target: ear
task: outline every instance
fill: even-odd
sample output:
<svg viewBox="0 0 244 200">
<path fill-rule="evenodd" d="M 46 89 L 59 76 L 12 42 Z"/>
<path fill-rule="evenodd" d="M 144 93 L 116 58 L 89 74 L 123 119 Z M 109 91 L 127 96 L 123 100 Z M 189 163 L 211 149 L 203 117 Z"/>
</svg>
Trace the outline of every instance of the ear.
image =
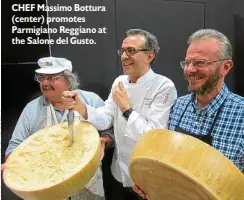
<svg viewBox="0 0 244 200">
<path fill-rule="evenodd" d="M 222 75 L 225 77 L 229 72 L 233 66 L 233 64 L 232 60 L 227 60 L 226 62 L 225 60 L 222 66 Z"/>
<path fill-rule="evenodd" d="M 149 64 L 150 62 L 151 64 L 152 60 L 154 60 L 155 56 L 156 56 L 154 52 L 149 52 L 148 54 L 148 58 L 147 59 Z"/>
</svg>

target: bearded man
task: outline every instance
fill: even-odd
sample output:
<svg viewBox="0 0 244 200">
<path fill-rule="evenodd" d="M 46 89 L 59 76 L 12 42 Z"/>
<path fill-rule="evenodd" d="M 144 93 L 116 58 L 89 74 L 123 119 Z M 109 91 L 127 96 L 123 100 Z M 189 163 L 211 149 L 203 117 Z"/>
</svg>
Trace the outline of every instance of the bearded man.
<svg viewBox="0 0 244 200">
<path fill-rule="evenodd" d="M 186 54 L 185 61 L 180 62 L 181 66 L 184 70 L 184 74 L 188 82 L 188 90 L 192 93 L 185 96 L 178 98 L 171 110 L 169 122 L 169 129 L 190 135 L 202 140 L 221 152 L 227 157 L 243 172 L 244 168 L 244 98 L 229 91 L 224 81 L 226 76 L 233 66 L 232 57 L 232 48 L 230 42 L 226 36 L 218 31 L 210 29 L 203 29 L 197 31 L 190 36 L 188 40 L 188 48 Z"/>
<path fill-rule="evenodd" d="M 179 63 L 184 71 L 185 78 L 188 82 L 188 89 L 191 93 L 177 99 L 171 110 L 169 120 L 168 129 L 183 133 L 197 138 L 210 145 L 221 152 L 239 168 L 244 173 L 244 98 L 229 91 L 224 81 L 225 78 L 233 66 L 232 57 L 232 48 L 229 40 L 224 34 L 218 31 L 210 29 L 203 29 L 197 31 L 190 36 L 188 40 L 188 48 L 186 54 L 185 60 Z M 134 182 L 133 189 L 144 199 L 148 199 L 144 191 L 140 189 L 138 185 Z"/>
</svg>

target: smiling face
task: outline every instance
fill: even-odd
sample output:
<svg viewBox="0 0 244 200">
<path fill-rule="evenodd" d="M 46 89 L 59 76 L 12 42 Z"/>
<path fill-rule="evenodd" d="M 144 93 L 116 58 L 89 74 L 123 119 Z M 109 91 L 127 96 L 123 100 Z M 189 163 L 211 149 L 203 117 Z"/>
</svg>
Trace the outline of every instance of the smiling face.
<svg viewBox="0 0 244 200">
<path fill-rule="evenodd" d="M 136 80 L 145 74 L 150 68 L 150 63 L 153 59 L 155 55 L 151 52 L 145 51 L 139 51 L 133 55 L 129 56 L 128 56 L 125 51 L 121 56 L 121 60 L 123 69 L 123 73 L 130 76 L 132 82 L 136 82 Z M 129 49 L 135 49 L 136 51 L 140 49 L 144 49 L 146 40 L 143 36 L 139 35 L 131 35 L 124 39 L 124 40 L 121 47 L 122 50 Z"/>
<path fill-rule="evenodd" d="M 55 79 L 55 78 L 51 79 L 53 78 L 51 77 L 55 77 L 55 73 L 54 75 L 44 75 L 41 82 L 40 83 L 40 88 L 42 93 L 49 101 L 54 102 L 60 102 L 61 100 L 61 96 L 63 92 L 69 89 L 69 87 L 67 81 L 64 76 L 56 76 L 59 77 Z"/>
<path fill-rule="evenodd" d="M 188 90 L 197 94 L 203 95 L 210 92 L 216 88 L 221 88 L 224 80 L 225 74 L 222 69 L 226 61 L 216 62 L 201 68 L 196 68 L 191 64 L 187 67 L 184 68 L 184 73 L 188 81 Z M 216 40 L 210 39 L 201 40 L 193 41 L 188 48 L 185 60 L 188 61 L 203 60 L 207 62 L 211 61 L 220 60 L 219 52 L 220 46 Z"/>
</svg>

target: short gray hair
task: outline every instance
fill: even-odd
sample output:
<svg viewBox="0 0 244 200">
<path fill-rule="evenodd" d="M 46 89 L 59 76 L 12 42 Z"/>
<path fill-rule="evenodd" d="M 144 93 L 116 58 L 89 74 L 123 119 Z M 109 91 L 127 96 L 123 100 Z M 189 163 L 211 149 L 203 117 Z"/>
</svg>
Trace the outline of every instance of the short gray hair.
<svg viewBox="0 0 244 200">
<path fill-rule="evenodd" d="M 160 49 L 157 38 L 152 34 L 147 31 L 140 29 L 130 29 L 126 32 L 127 36 L 129 36 L 140 35 L 144 37 L 146 40 L 145 44 L 145 48 L 149 50 L 150 51 L 154 52 L 156 56 L 158 54 Z"/>
<path fill-rule="evenodd" d="M 68 84 L 69 90 L 73 90 L 78 89 L 78 88 L 80 84 L 79 80 L 78 75 L 77 73 L 73 73 L 67 70 L 66 69 L 63 73 L 63 75 L 66 80 Z"/>
<path fill-rule="evenodd" d="M 212 29 L 201 29 L 195 32 L 189 37 L 187 42 L 189 46 L 193 41 L 204 39 L 213 39 L 219 42 L 220 48 L 219 53 L 220 59 L 232 59 L 232 47 L 230 42 L 226 35 L 216 30 Z"/>
</svg>

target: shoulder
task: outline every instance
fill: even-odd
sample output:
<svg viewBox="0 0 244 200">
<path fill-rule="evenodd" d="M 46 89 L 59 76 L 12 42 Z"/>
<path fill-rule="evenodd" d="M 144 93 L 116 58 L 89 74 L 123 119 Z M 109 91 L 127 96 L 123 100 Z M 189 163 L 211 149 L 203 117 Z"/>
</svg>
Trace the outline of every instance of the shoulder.
<svg viewBox="0 0 244 200">
<path fill-rule="evenodd" d="M 187 95 L 182 96 L 176 99 L 176 100 L 172 108 L 172 110 L 177 110 L 175 111 L 179 110 L 178 111 L 185 107 L 189 102 L 191 100 L 192 96 L 191 94 L 187 94 Z"/>
<path fill-rule="evenodd" d="M 229 92 L 228 99 L 228 101 L 232 102 L 230 103 L 239 104 L 240 106 L 244 106 L 244 97 L 243 97 L 231 92 Z"/>
<path fill-rule="evenodd" d="M 159 80 L 165 83 L 169 84 L 174 85 L 173 81 L 167 77 L 160 74 L 155 73 L 155 77 Z"/>
<path fill-rule="evenodd" d="M 99 96 L 95 93 L 90 91 L 82 90 L 79 89 L 77 90 L 80 96 L 83 96 L 87 98 L 98 98 Z"/>
<path fill-rule="evenodd" d="M 78 89 L 78 91 L 77 89 L 78 93 L 85 102 L 87 104 L 93 106 L 100 106 L 104 105 L 104 102 L 96 93 L 89 91 L 82 90 Z"/>
<path fill-rule="evenodd" d="M 42 106 L 44 101 L 44 97 L 42 96 L 39 97 L 27 103 L 23 110 L 22 111 L 21 115 L 22 117 L 26 117 L 30 119 L 34 117 L 36 115 L 37 111 L 41 109 L 41 105 Z"/>
<path fill-rule="evenodd" d="M 176 99 L 178 100 L 175 102 L 181 104 L 182 103 L 186 103 L 187 102 L 188 103 L 192 97 L 192 94 L 189 94 L 182 96 Z"/>
<path fill-rule="evenodd" d="M 244 113 L 244 97 L 243 97 L 231 92 L 229 92 L 225 105 L 225 107 L 227 107 L 229 108 L 233 111 L 234 108 L 238 113 L 242 112 L 240 113 Z"/>
<path fill-rule="evenodd" d="M 176 91 L 176 89 L 175 85 L 172 80 L 165 76 L 158 74 L 154 73 L 153 81 L 154 80 L 155 80 L 154 83 L 154 85 L 160 85 L 160 88 L 163 90 L 167 89 L 171 89 L 172 91 L 172 89 Z"/>
<path fill-rule="evenodd" d="M 192 96 L 192 94 L 187 94 L 189 95 L 182 96 L 176 99 L 175 103 L 174 104 L 171 108 L 169 119 L 169 121 L 168 126 L 170 130 L 175 130 L 175 128 L 177 125 L 180 118 L 180 117 L 184 111 L 186 107 L 191 100 Z"/>
<path fill-rule="evenodd" d="M 44 103 L 44 99 L 46 99 L 42 96 L 38 97 L 28 103 L 27 104 L 24 109 L 31 110 L 32 110 L 38 106 L 38 105 L 42 105 Z"/>
<path fill-rule="evenodd" d="M 172 80 L 165 76 L 155 73 L 153 73 L 151 79 L 152 90 L 153 90 L 160 96 L 165 96 L 166 94 L 167 98 L 169 95 L 170 97 L 174 102 L 177 97 L 177 91 L 175 85 Z"/>
</svg>

